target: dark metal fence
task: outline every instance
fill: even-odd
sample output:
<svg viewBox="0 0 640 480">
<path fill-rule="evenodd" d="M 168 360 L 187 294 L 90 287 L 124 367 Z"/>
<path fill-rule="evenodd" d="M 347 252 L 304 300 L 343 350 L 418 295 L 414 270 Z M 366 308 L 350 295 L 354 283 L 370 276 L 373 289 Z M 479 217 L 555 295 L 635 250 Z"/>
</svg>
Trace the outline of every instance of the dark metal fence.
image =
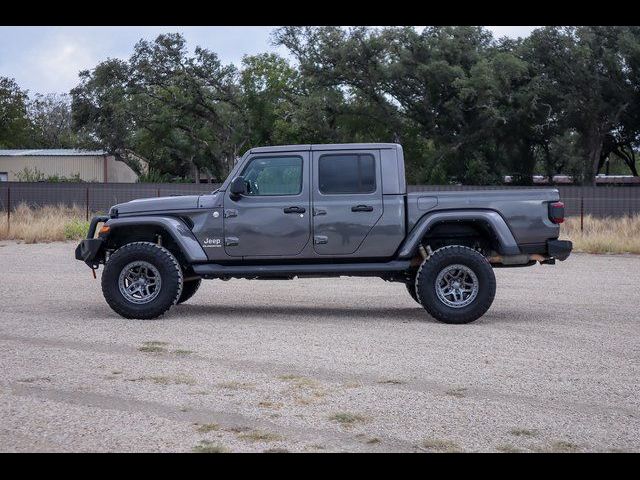
<svg viewBox="0 0 640 480">
<path fill-rule="evenodd" d="M 210 192 L 217 188 L 220 184 L 188 184 L 170 183 L 162 184 L 138 183 L 134 184 L 112 183 L 53 183 L 1 182 L 0 187 L 0 209 L 8 213 L 21 203 L 25 203 L 32 207 L 55 205 L 77 206 L 82 208 L 87 218 L 94 213 L 107 211 L 111 205 L 141 198 L 175 195 L 202 194 Z M 618 217 L 628 215 L 640 214 L 640 186 L 602 186 L 592 187 L 570 186 L 557 186 L 561 199 L 565 202 L 567 216 L 591 215 L 600 217 L 609 216 Z M 475 186 L 455 186 L 413 185 L 407 189 L 412 192 L 457 191 L 490 189 L 543 188 L 549 187 Z"/>
<path fill-rule="evenodd" d="M 220 184 L 189 184 L 169 183 L 165 184 L 135 183 L 54 183 L 2 182 L 0 186 L 0 210 L 10 211 L 20 204 L 24 203 L 35 208 L 47 205 L 60 205 L 81 207 L 85 212 L 87 217 L 96 212 L 106 213 L 112 205 L 129 201 L 134 199 L 175 195 L 203 194 L 211 192 L 217 188 Z"/>
</svg>

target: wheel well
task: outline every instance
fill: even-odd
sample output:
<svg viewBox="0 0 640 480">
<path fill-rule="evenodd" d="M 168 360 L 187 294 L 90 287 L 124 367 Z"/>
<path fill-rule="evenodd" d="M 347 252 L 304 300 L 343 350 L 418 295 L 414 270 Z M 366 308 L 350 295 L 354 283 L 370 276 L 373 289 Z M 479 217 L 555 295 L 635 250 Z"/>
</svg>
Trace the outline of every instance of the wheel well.
<svg viewBox="0 0 640 480">
<path fill-rule="evenodd" d="M 160 244 L 172 253 L 176 258 L 184 270 L 189 265 L 180 248 L 171 235 L 165 228 L 157 225 L 137 225 L 135 226 L 128 226 L 116 227 L 110 231 L 107 241 L 106 248 L 109 250 L 115 250 L 126 244 L 136 242 L 147 242 Z"/>
<path fill-rule="evenodd" d="M 498 250 L 499 246 L 498 241 L 492 229 L 486 222 L 476 221 L 463 222 L 453 221 L 443 221 L 433 226 L 424 236 L 421 241 L 422 246 L 429 245 L 433 250 L 450 245 L 463 245 L 488 254 L 490 250 Z"/>
</svg>

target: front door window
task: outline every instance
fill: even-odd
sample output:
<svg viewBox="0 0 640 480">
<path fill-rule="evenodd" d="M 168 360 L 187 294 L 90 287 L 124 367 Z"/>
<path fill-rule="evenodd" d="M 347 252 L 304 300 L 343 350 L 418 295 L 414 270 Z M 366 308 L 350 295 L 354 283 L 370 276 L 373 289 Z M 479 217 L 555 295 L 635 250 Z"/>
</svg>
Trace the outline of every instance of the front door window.
<svg viewBox="0 0 640 480">
<path fill-rule="evenodd" d="M 256 158 L 249 163 L 243 172 L 243 176 L 248 185 L 248 195 L 254 196 L 295 195 L 300 194 L 302 187 L 302 158 L 298 157 L 267 157 L 265 158 Z"/>
</svg>

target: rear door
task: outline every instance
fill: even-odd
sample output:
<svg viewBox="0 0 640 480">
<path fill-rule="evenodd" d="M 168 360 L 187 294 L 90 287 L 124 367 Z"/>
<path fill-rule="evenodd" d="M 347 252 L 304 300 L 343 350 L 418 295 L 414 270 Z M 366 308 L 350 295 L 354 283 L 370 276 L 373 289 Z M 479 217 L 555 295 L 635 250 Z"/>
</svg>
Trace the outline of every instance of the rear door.
<svg viewBox="0 0 640 480">
<path fill-rule="evenodd" d="M 224 209 L 225 250 L 228 255 L 236 257 L 270 256 L 291 257 L 298 255 L 309 241 L 311 232 L 310 209 L 310 168 L 309 152 L 297 153 L 257 154 L 248 158 L 245 167 L 238 173 L 248 182 L 249 194 L 235 198 L 230 195 L 229 189 L 225 192 Z"/>
<path fill-rule="evenodd" d="M 357 255 L 357 251 L 369 232 L 382 215 L 383 211 L 380 159 L 379 150 L 341 150 L 337 151 L 312 152 L 313 190 L 312 197 L 314 250 L 318 255 Z"/>
</svg>

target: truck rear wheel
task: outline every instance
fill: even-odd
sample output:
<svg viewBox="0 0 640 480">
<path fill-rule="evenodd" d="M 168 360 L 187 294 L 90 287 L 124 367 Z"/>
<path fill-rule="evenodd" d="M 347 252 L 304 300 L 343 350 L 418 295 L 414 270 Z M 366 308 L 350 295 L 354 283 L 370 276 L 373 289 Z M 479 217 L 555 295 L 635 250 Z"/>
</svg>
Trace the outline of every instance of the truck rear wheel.
<svg viewBox="0 0 640 480">
<path fill-rule="evenodd" d="M 183 276 L 182 271 L 175 257 L 165 248 L 151 242 L 137 242 L 123 245 L 111 255 L 106 265 L 102 277 L 102 288 L 105 299 L 111 308 L 117 313 L 125 318 L 140 319 L 152 319 L 160 316 L 176 303 L 182 294 L 183 282 Z"/>
<path fill-rule="evenodd" d="M 416 277 L 416 291 L 421 303 L 430 315 L 442 322 L 452 324 L 460 324 L 469 323 L 479 318 L 488 310 L 492 303 L 495 295 L 496 283 L 492 267 L 483 255 L 471 248 L 455 245 L 441 248 L 437 250 L 426 260 L 421 264 Z"/>
</svg>

